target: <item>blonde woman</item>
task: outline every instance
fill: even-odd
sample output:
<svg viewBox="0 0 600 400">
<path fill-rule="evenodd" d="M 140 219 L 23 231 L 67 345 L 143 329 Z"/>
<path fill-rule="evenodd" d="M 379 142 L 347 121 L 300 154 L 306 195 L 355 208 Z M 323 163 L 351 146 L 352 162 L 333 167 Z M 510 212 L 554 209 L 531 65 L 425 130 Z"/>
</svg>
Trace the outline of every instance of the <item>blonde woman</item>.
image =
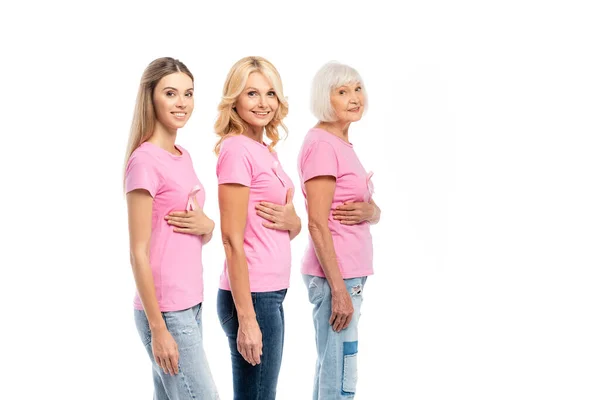
<svg viewBox="0 0 600 400">
<path fill-rule="evenodd" d="M 300 221 L 292 205 L 293 184 L 282 168 L 274 149 L 280 139 L 278 128 L 286 129 L 282 121 L 289 111 L 279 74 L 271 63 L 260 57 L 248 57 L 238 61 L 230 70 L 225 82 L 215 130 L 219 138 L 215 151 L 218 155 L 217 168 L 221 229 L 226 258 L 217 301 L 218 313 L 223 329 L 228 337 L 231 353 L 234 395 L 235 400 L 252 399 L 275 400 L 278 376 L 281 364 L 284 334 L 283 302 L 289 285 L 291 262 L 290 241 L 301 231 Z M 271 143 L 265 144 L 265 136 Z"/>
<path fill-rule="evenodd" d="M 193 76 L 184 64 L 172 58 L 159 58 L 150 63 L 144 72 L 140 83 L 128 148 L 126 153 L 125 188 L 129 218 L 130 258 L 137 289 L 134 304 L 135 321 L 141 339 L 151 359 L 156 400 L 181 399 L 219 399 L 204 351 L 202 340 L 202 310 L 203 292 L 202 269 L 202 247 L 211 237 L 215 223 L 202 212 L 205 198 L 204 190 L 194 171 L 189 153 L 176 143 L 177 131 L 186 124 L 194 108 L 194 91 Z"/>
<path fill-rule="evenodd" d="M 370 225 L 379 222 L 380 211 L 373 199 L 372 173 L 368 173 L 359 160 L 349 139 L 349 129 L 351 124 L 360 120 L 367 105 L 367 98 L 362 78 L 355 69 L 343 64 L 332 62 L 323 66 L 315 75 L 312 85 L 312 110 L 319 122 L 307 133 L 299 155 L 298 166 L 308 213 L 309 245 L 302 262 L 302 272 L 308 289 L 309 299 L 314 306 L 313 317 L 316 334 L 317 358 L 313 399 L 349 399 L 355 396 L 357 378 L 358 324 L 366 277 L 373 274 L 373 250 Z"/>
</svg>

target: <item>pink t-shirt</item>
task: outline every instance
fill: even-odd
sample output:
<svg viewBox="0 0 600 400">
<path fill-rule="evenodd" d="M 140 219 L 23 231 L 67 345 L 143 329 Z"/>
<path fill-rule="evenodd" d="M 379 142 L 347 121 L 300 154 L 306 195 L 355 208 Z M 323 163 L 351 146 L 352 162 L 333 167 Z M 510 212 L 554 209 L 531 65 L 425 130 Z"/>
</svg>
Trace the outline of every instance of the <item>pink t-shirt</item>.
<svg viewBox="0 0 600 400">
<path fill-rule="evenodd" d="M 269 222 L 256 214 L 255 205 L 261 201 L 265 201 L 278 204 L 285 204 L 287 190 L 294 187 L 288 175 L 283 171 L 275 152 L 270 152 L 267 146 L 243 135 L 235 135 L 223 140 L 217 164 L 217 175 L 219 184 L 237 183 L 250 188 L 247 219 L 244 235 L 244 249 L 247 260 L 251 292 L 259 292 L 276 291 L 289 287 L 289 282 L 291 266 L 291 250 L 289 232 L 267 228 L 263 226 L 263 222 Z M 228 277 L 227 260 L 220 281 L 220 289 L 231 290 Z"/>
<path fill-rule="evenodd" d="M 336 178 L 335 190 L 331 207 L 332 212 L 338 206 L 348 201 L 361 202 L 368 202 L 373 194 L 372 173 L 367 173 L 358 158 L 351 144 L 328 132 L 318 128 L 313 128 L 307 133 L 298 158 L 298 167 L 303 193 L 306 199 L 305 182 L 317 176 L 332 176 Z M 339 268 L 344 279 L 373 275 L 373 249 L 369 223 L 365 222 L 355 225 L 345 225 L 334 219 L 331 212 L 327 222 L 333 238 L 334 247 Z M 309 235 L 309 244 L 302 261 L 302 273 L 322 277 L 326 277 L 316 255 L 312 239 Z"/>
<path fill-rule="evenodd" d="M 177 148 L 183 155 L 177 156 L 149 142 L 145 142 L 134 151 L 128 162 L 126 170 L 126 193 L 139 188 L 147 190 L 153 198 L 150 246 L 150 261 L 159 308 L 162 312 L 183 310 L 191 307 L 203 301 L 202 241 L 200 236 L 174 232 L 172 226 L 168 225 L 164 217 L 172 211 L 191 210 L 191 196 L 195 196 L 199 206 L 203 208 L 205 200 L 205 191 L 195 173 L 189 153 L 177 144 Z M 133 306 L 139 310 L 143 309 L 137 290 Z"/>
</svg>

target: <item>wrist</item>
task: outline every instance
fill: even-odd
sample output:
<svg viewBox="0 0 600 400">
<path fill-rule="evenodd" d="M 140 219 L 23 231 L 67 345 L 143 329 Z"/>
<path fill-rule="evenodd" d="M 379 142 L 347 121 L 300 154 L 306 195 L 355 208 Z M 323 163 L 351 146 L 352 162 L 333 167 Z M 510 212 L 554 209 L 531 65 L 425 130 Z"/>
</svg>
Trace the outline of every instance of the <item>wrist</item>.
<svg viewBox="0 0 600 400">
<path fill-rule="evenodd" d="M 372 222 L 375 220 L 376 220 L 377 211 L 377 207 L 375 205 L 371 204 L 372 210 L 370 217 L 367 220 L 367 221 Z"/>
<path fill-rule="evenodd" d="M 159 320 L 161 321 L 153 322 L 149 322 L 149 326 L 150 330 L 153 334 L 157 334 L 167 330 L 167 329 L 166 325 L 163 319 Z"/>
<path fill-rule="evenodd" d="M 251 312 L 246 314 L 242 314 L 238 313 L 238 320 L 240 325 L 246 325 L 253 324 L 257 322 L 256 318 L 256 314 L 253 312 Z"/>
</svg>

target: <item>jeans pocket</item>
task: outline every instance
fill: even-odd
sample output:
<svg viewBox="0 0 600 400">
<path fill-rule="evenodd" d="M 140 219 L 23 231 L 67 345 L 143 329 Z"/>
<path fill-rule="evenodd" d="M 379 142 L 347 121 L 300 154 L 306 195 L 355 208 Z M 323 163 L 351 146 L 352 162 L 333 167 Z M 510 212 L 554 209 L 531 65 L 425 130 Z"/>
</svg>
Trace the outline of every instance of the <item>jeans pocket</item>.
<svg viewBox="0 0 600 400">
<path fill-rule="evenodd" d="M 220 289 L 218 294 L 217 303 L 217 313 L 222 327 L 228 322 L 233 319 L 234 315 L 235 307 L 231 293 Z"/>
<path fill-rule="evenodd" d="M 312 276 L 308 282 L 308 292 L 309 300 L 312 304 L 316 304 L 320 302 L 323 298 L 324 294 L 324 290 L 323 290 L 326 279 L 320 277 Z"/>
<path fill-rule="evenodd" d="M 148 346 L 151 342 L 151 333 L 149 325 L 144 310 L 134 310 L 134 318 L 137 330 L 141 340 L 144 346 Z"/>
<path fill-rule="evenodd" d="M 343 370 L 342 385 L 342 394 L 347 395 L 354 395 L 356 391 L 357 377 L 357 342 L 345 342 L 344 345 Z"/>
</svg>

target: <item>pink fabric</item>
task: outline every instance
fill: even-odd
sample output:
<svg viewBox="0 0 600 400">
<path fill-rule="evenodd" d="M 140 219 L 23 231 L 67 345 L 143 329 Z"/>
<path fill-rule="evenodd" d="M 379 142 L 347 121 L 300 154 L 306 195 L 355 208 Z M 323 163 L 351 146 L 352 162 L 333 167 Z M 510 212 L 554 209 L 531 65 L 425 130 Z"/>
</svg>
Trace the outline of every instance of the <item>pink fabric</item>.
<svg viewBox="0 0 600 400">
<path fill-rule="evenodd" d="M 351 144 L 328 132 L 314 127 L 307 133 L 298 158 L 298 167 L 303 193 L 306 199 L 305 182 L 317 176 L 332 176 L 336 178 L 336 185 L 330 213 L 328 220 L 328 225 L 332 234 L 338 265 L 344 279 L 367 276 L 373 274 L 373 255 L 372 238 L 370 232 L 370 225 L 367 221 L 357 225 L 344 225 L 333 219 L 332 210 L 348 201 L 361 202 L 369 202 L 374 191 L 374 187 L 371 179 L 373 172 L 367 173 L 358 158 Z M 321 277 L 325 276 L 315 252 L 313 240 L 309 237 L 309 244 L 302 261 L 302 273 Z"/>
<path fill-rule="evenodd" d="M 244 235 L 244 249 L 248 265 L 251 292 L 261 292 L 281 290 L 289 287 L 289 283 L 291 264 L 291 250 L 289 232 L 271 229 L 263 226 L 263 222 L 268 222 L 256 214 L 255 205 L 261 201 L 265 201 L 278 204 L 285 204 L 287 189 L 293 188 L 293 184 L 287 174 L 283 171 L 276 154 L 269 151 L 266 145 L 257 142 L 243 135 L 236 135 L 228 138 L 223 141 L 217 164 L 217 175 L 219 184 L 237 183 L 250 188 L 246 227 Z M 230 290 L 227 262 L 226 260 L 220 283 L 220 289 Z"/>
<path fill-rule="evenodd" d="M 203 285 L 202 242 L 199 236 L 174 232 L 172 226 L 168 225 L 164 216 L 173 211 L 191 210 L 195 208 L 191 197 L 195 196 L 199 206 L 203 207 L 205 200 L 205 192 L 195 173 L 189 153 L 180 146 L 176 146 L 183 155 L 177 156 L 149 142 L 145 142 L 133 152 L 126 169 L 126 193 L 139 188 L 147 190 L 153 198 L 152 219 L 152 228 L 150 242 L 150 261 L 158 303 L 161 311 L 176 311 L 189 308 L 203 301 Z M 139 310 L 144 309 L 136 291 L 134 307 Z"/>
</svg>

